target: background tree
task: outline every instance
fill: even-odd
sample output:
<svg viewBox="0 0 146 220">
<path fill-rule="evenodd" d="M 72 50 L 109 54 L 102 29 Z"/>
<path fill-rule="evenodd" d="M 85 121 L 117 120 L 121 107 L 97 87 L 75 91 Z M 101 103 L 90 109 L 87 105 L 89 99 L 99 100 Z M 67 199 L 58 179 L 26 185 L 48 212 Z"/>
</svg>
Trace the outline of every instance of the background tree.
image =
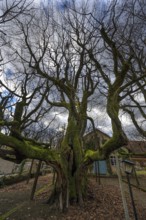
<svg viewBox="0 0 146 220">
<path fill-rule="evenodd" d="M 145 110 L 146 104 L 146 75 L 145 77 L 146 71 L 146 52 L 145 48 L 146 44 L 145 38 L 146 39 L 145 31 L 144 31 L 146 27 L 146 23 L 145 21 L 146 15 L 145 11 L 146 5 L 144 2 L 139 1 L 135 1 L 135 2 L 126 3 L 125 6 L 124 11 L 129 14 L 129 18 L 134 25 L 131 29 L 131 39 L 129 36 L 129 47 L 131 47 L 134 58 L 133 63 L 134 64 L 131 69 L 130 75 L 128 75 L 128 77 L 127 81 L 129 81 L 129 79 L 134 81 L 134 83 L 125 88 L 123 98 L 123 103 L 121 106 L 122 110 L 127 113 L 130 117 L 132 121 L 140 136 L 146 137 L 146 114 Z M 128 8 L 130 8 L 130 15 Z"/>
<path fill-rule="evenodd" d="M 3 0 L 1 1 L 0 2 L 0 47 L 8 43 L 6 40 L 6 37 L 10 22 L 16 18 L 20 16 L 25 13 L 25 14 L 29 13 L 29 11 L 32 5 L 33 1 L 34 0 L 13 0 L 11 1 L 7 0 Z M 3 60 L 3 54 L 1 50 L 0 51 L 0 65 Z"/>
</svg>

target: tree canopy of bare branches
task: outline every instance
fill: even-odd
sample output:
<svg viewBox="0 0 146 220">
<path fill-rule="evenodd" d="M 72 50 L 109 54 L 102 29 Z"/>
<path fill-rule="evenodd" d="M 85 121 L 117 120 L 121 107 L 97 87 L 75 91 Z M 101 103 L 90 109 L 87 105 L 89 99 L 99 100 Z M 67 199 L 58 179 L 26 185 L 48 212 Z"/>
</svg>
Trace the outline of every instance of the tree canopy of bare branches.
<svg viewBox="0 0 146 220">
<path fill-rule="evenodd" d="M 6 65 L 2 75 L 4 79 L 0 81 L 1 89 L 1 99 L 0 124 L 1 128 L 0 139 L 0 144 L 14 150 L 17 162 L 26 158 L 38 159 L 44 161 L 55 169 L 57 173 L 56 187 L 51 198 L 59 198 L 60 209 L 68 208 L 69 202 L 73 199 L 82 204 L 84 199 L 86 184 L 85 178 L 86 174 L 86 167 L 96 160 L 106 159 L 114 151 L 127 144 L 128 140 L 121 121 L 120 116 L 121 112 L 130 115 L 133 123 L 139 132 L 146 136 L 144 124 L 139 124 L 137 118 L 141 115 L 145 119 L 146 115 L 144 111 L 146 98 L 145 91 L 146 82 L 145 49 L 145 30 L 144 13 L 145 3 L 137 0 L 131 1 L 113 1 L 109 4 L 101 4 L 99 13 L 96 12 L 99 6 L 96 1 L 92 6 L 88 3 L 78 4 L 74 1 L 57 8 L 57 10 L 49 5 L 50 8 L 33 9 L 31 14 L 27 15 L 21 13 L 21 17 L 16 17 L 12 20 L 13 28 L 8 31 L 11 33 L 9 45 L 5 45 L 5 55 L 12 58 L 7 65 L 11 66 L 9 72 Z M 83 136 L 86 130 L 88 119 L 93 123 L 93 119 L 89 117 L 88 113 L 92 105 L 92 99 L 95 94 L 98 101 L 98 95 L 104 98 L 107 113 L 110 119 L 113 133 L 111 138 L 100 147 L 102 148 L 95 150 L 85 150 L 83 144 Z M 48 148 L 47 139 L 40 140 L 39 133 L 39 128 L 41 129 L 40 136 L 47 131 L 50 121 L 50 110 L 61 109 L 68 115 L 68 120 L 65 132 L 60 144 L 59 148 Z M 3 15 L 3 19 L 9 20 L 9 17 Z M 11 40 L 11 36 L 18 38 Z M 54 194 L 57 193 L 58 197 Z"/>
</svg>

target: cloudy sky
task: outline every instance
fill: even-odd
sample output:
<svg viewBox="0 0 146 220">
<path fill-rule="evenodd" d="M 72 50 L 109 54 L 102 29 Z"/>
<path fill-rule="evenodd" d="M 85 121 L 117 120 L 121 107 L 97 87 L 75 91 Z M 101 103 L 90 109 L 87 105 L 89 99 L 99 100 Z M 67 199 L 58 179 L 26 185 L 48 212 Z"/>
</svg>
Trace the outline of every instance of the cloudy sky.
<svg viewBox="0 0 146 220">
<path fill-rule="evenodd" d="M 97 127 L 103 131 L 111 135 L 111 125 L 110 120 L 107 115 L 105 109 L 101 109 L 95 106 L 94 106 L 90 112 L 88 114 L 93 117 L 94 120 Z M 59 115 L 57 111 L 54 111 L 51 113 L 53 118 L 55 114 L 56 116 L 56 121 L 59 122 L 60 126 L 61 124 L 64 125 L 67 121 L 67 114 L 64 113 L 66 112 L 61 112 Z M 122 115 L 121 117 L 124 127 L 128 129 L 128 130 L 132 128 L 131 123 L 131 121 L 126 115 Z M 51 2 L 55 3 L 62 4 L 63 1 L 59 0 L 34 0 L 35 3 L 39 5 L 40 3 L 44 3 L 42 4 L 46 5 Z M 102 4 L 106 2 L 107 1 L 101 0 Z M 94 1 L 95 0 L 90 0 L 90 5 L 92 1 Z M 80 2 L 83 1 L 85 2 L 85 0 L 80 0 Z M 110 0 L 108 0 L 109 3 Z"/>
</svg>

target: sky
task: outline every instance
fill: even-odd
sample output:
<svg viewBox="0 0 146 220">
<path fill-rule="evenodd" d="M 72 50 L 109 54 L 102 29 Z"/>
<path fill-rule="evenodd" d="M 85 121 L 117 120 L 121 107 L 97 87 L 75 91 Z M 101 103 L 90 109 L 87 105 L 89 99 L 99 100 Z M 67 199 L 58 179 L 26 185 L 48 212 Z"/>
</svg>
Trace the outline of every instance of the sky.
<svg viewBox="0 0 146 220">
<path fill-rule="evenodd" d="M 111 127 L 110 120 L 107 115 L 105 111 L 98 109 L 95 106 L 89 114 L 89 115 L 93 117 L 98 128 L 105 132 L 106 133 L 110 135 L 111 135 Z M 52 117 L 56 114 L 56 120 L 60 122 L 59 123 L 63 125 L 64 124 L 67 122 L 67 114 L 63 113 L 61 114 L 57 114 L 59 112 L 52 112 Z M 129 129 L 131 126 L 131 121 L 126 115 L 122 115 L 121 118 L 125 127 L 127 127 Z M 42 3 L 46 4 L 51 0 L 34 0 L 35 3 L 38 4 Z M 51 1 L 59 3 L 61 4 L 63 2 L 60 0 L 53 0 Z M 107 2 L 103 0 L 102 3 L 103 3 Z M 92 2 L 93 0 L 90 0 L 90 4 Z M 84 0 L 83 0 L 81 1 L 86 1 Z"/>
</svg>

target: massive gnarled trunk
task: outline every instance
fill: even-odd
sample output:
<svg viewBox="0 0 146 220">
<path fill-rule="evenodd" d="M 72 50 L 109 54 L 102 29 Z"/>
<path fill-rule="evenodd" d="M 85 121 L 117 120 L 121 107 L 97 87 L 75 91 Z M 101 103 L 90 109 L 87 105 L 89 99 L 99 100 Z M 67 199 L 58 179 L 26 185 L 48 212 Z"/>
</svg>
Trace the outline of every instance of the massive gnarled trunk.
<svg viewBox="0 0 146 220">
<path fill-rule="evenodd" d="M 73 201 L 78 202 L 81 206 L 83 203 L 83 197 L 85 196 L 86 190 L 86 174 L 85 170 L 82 170 L 82 166 L 84 155 L 83 151 L 82 142 L 81 130 L 85 120 L 81 121 L 80 121 L 78 117 L 72 112 L 70 112 L 68 120 L 68 125 L 66 131 L 66 133 L 61 144 L 61 167 L 60 172 L 57 172 L 56 187 L 60 188 L 59 194 L 60 207 L 61 209 L 66 208 L 68 207 L 69 203 Z M 58 183 L 60 186 L 58 187 Z"/>
</svg>

